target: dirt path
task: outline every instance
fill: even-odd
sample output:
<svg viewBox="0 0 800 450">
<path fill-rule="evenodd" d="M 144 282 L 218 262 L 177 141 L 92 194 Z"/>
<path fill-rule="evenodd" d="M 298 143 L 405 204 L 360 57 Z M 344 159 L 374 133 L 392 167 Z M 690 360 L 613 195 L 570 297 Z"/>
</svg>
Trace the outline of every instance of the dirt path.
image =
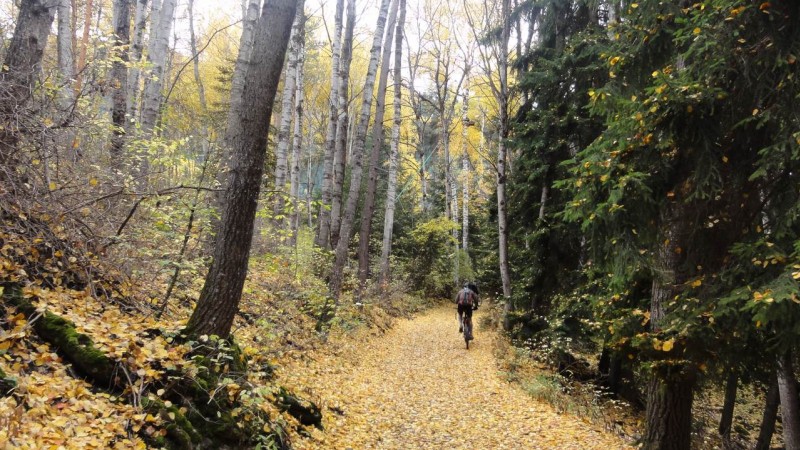
<svg viewBox="0 0 800 450">
<path fill-rule="evenodd" d="M 325 432 L 315 432 L 312 439 L 294 439 L 295 448 L 354 449 L 378 448 L 385 449 L 611 449 L 626 448 L 621 440 L 574 416 L 557 414 L 551 406 L 535 401 L 518 387 L 503 380 L 499 374 L 492 351 L 492 337 L 478 326 L 470 350 L 465 350 L 463 340 L 458 332 L 453 309 L 438 308 L 412 320 L 401 320 L 383 336 L 367 341 L 357 342 L 333 355 L 318 355 L 304 367 L 286 368 L 282 377 L 297 389 L 304 390 L 325 406 Z M 474 323 L 481 323 L 479 314 Z"/>
</svg>

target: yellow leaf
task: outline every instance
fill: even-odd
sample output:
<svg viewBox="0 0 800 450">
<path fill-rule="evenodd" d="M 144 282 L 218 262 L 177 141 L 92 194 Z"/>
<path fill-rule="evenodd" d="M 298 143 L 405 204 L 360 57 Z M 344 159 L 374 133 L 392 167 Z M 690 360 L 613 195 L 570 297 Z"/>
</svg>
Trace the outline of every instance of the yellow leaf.
<svg viewBox="0 0 800 450">
<path fill-rule="evenodd" d="M 638 3 L 633 3 L 629 6 L 632 6 L 630 7 L 634 9 L 638 8 L 639 4 L 638 6 Z"/>
<path fill-rule="evenodd" d="M 674 339 L 669 339 L 671 340 L 664 341 L 662 346 L 662 350 L 665 352 L 668 352 L 672 350 L 674 346 Z"/>
<path fill-rule="evenodd" d="M 759 109 L 757 108 L 753 110 L 752 113 L 753 116 L 757 115 L 759 113 Z"/>
<path fill-rule="evenodd" d="M 653 78 L 658 77 L 658 76 L 660 72 L 657 70 L 653 72 L 652 71 L 652 76 Z"/>
<path fill-rule="evenodd" d="M 702 30 L 698 27 L 697 27 L 693 30 L 693 34 L 697 35 L 701 33 Z"/>
<path fill-rule="evenodd" d="M 92 178 L 89 180 L 89 184 L 92 186 L 97 186 L 98 184 L 98 180 L 94 178 Z"/>
<path fill-rule="evenodd" d="M 660 351 L 662 348 L 663 344 L 660 340 L 656 338 L 657 339 L 653 339 L 653 348 Z"/>
<path fill-rule="evenodd" d="M 616 57 L 611 58 L 609 62 L 611 66 L 613 66 L 617 64 L 620 60 L 620 57 L 618 56 L 614 56 Z"/>
<path fill-rule="evenodd" d="M 796 280 L 800 280 L 800 271 L 796 272 L 793 272 L 792 277 L 792 278 Z"/>
<path fill-rule="evenodd" d="M 694 288 L 698 287 L 702 285 L 702 280 L 700 279 L 698 279 L 694 281 L 689 285 Z"/>
<path fill-rule="evenodd" d="M 53 191 L 57 189 L 57 186 L 55 182 L 50 182 L 48 186 L 50 191 Z"/>
</svg>

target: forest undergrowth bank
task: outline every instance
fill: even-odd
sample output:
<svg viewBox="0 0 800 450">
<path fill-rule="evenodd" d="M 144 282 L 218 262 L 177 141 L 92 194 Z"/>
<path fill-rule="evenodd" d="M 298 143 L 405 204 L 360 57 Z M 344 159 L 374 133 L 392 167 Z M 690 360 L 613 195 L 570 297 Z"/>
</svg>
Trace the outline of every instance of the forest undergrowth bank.
<svg viewBox="0 0 800 450">
<path fill-rule="evenodd" d="M 368 295 L 357 305 L 346 297 L 328 322 L 320 323 L 321 312 L 330 308 L 324 281 L 316 276 L 306 258 L 312 258 L 309 237 L 295 253 L 254 256 L 231 340 L 222 340 L 204 335 L 191 339 L 181 333 L 194 303 L 180 299 L 159 315 L 161 300 L 147 294 L 166 290 L 166 286 L 143 286 L 116 270 L 112 261 L 85 250 L 85 243 L 70 238 L 68 225 L 52 217 L 27 211 L 8 203 L 3 205 L 0 232 L 0 293 L 2 297 L 0 328 L 0 442 L 13 448 L 43 448 L 63 446 L 70 448 L 218 448 L 226 445 L 267 448 L 289 448 L 298 434 L 320 425 L 322 410 L 304 393 L 291 391 L 274 379 L 275 368 L 335 340 L 367 329 L 378 333 L 389 328 L 395 317 L 423 307 L 427 304 L 396 289 L 374 301 Z"/>
</svg>

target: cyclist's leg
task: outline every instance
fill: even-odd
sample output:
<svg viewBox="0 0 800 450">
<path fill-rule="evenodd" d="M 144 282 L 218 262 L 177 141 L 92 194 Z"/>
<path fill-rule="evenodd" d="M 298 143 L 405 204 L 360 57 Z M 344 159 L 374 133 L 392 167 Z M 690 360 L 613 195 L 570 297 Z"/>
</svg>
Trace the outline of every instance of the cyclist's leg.
<svg viewBox="0 0 800 450">
<path fill-rule="evenodd" d="M 463 318 L 464 312 L 463 305 L 458 305 L 457 308 L 458 317 L 459 329 L 459 333 L 463 331 Z"/>
<path fill-rule="evenodd" d="M 469 325 L 470 330 L 469 331 L 469 338 L 470 340 L 474 339 L 473 335 L 474 329 L 474 324 L 472 320 L 473 312 L 472 308 L 470 307 L 466 307 L 464 313 L 465 319 Z"/>
</svg>

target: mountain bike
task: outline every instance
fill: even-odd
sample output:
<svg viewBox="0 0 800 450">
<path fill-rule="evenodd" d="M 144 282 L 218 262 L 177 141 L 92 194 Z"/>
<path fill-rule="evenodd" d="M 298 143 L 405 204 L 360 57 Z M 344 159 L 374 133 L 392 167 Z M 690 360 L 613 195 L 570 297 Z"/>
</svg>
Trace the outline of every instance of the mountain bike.
<svg viewBox="0 0 800 450">
<path fill-rule="evenodd" d="M 463 318 L 462 323 L 463 334 L 466 346 L 466 349 L 469 349 L 469 342 L 473 339 L 472 330 L 473 332 L 472 319 L 469 315 L 465 314 Z"/>
</svg>

